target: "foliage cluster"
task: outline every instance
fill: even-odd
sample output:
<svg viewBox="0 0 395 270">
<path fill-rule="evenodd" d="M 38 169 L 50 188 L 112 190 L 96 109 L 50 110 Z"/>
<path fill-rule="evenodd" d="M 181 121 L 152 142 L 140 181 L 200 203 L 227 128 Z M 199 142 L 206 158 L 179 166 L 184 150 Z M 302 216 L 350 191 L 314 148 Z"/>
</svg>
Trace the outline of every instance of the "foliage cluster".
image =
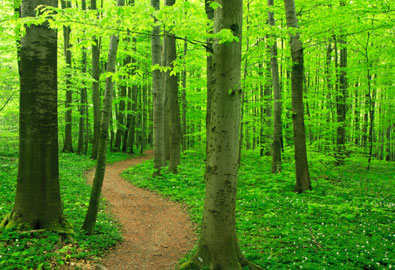
<svg viewBox="0 0 395 270">
<path fill-rule="evenodd" d="M 290 160 L 284 163 L 283 173 L 273 175 L 270 170 L 270 162 L 267 157 L 259 158 L 257 153 L 249 152 L 242 160 L 239 176 L 237 211 L 237 227 L 240 244 L 247 258 L 267 269 L 388 269 L 395 266 L 394 227 L 395 164 L 375 161 L 370 171 L 366 171 L 366 161 L 361 158 L 352 158 L 347 160 L 344 168 L 334 167 L 334 159 L 317 153 L 311 153 L 310 162 L 314 190 L 303 194 L 297 194 L 291 191 L 294 185 L 294 166 Z M 189 151 L 183 158 L 178 175 L 164 172 L 163 177 L 152 178 L 152 161 L 145 162 L 124 172 L 123 176 L 136 185 L 162 194 L 187 205 L 192 220 L 200 224 L 204 198 L 204 155 L 199 152 Z"/>
<path fill-rule="evenodd" d="M 105 205 L 100 209 L 94 235 L 87 235 L 80 230 L 89 201 L 90 187 L 86 182 L 84 172 L 94 166 L 95 162 L 86 156 L 62 153 L 60 157 L 60 181 L 64 215 L 73 226 L 75 232 L 74 241 L 62 247 L 58 245 L 58 234 L 50 232 L 27 232 L 3 231 L 0 235 L 0 269 L 56 269 L 57 266 L 74 264 L 81 260 L 92 260 L 119 241 L 122 237 L 117 223 L 109 213 L 104 212 Z M 10 211 L 14 201 L 17 172 L 16 155 L 2 155 L 0 157 L 0 220 Z M 108 153 L 108 160 L 111 163 L 125 159 L 131 156 L 120 153 Z"/>
</svg>

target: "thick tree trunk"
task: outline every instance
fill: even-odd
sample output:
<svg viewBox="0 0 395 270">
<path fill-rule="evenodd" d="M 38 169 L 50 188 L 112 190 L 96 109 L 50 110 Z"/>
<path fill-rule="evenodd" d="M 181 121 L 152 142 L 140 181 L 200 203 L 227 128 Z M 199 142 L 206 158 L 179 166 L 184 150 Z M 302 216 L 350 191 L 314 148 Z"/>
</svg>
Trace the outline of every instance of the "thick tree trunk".
<svg viewBox="0 0 395 270">
<path fill-rule="evenodd" d="M 197 251 L 190 261 L 181 266 L 181 269 L 200 269 L 206 267 L 212 269 L 241 270 L 243 265 L 248 264 L 241 252 L 237 241 L 235 223 L 235 215 L 237 180 L 238 162 L 239 157 L 238 153 L 240 118 L 240 97 L 241 87 L 240 83 L 241 63 L 242 5 L 242 0 L 219 1 L 222 7 L 215 10 L 214 29 L 215 34 L 222 29 L 231 29 L 234 35 L 239 38 L 239 42 L 221 44 L 216 40 L 213 47 L 213 70 L 211 111 L 208 129 L 210 129 L 208 140 L 206 170 L 205 176 L 206 180 L 206 192 L 202 226 Z"/>
<path fill-rule="evenodd" d="M 0 229 L 12 229 L 22 230 L 45 229 L 62 233 L 71 233 L 72 229 L 63 216 L 59 184 L 58 143 L 57 81 L 57 31 L 48 28 L 48 22 L 38 25 L 32 25 L 26 28 L 26 35 L 21 39 L 20 54 L 20 79 L 19 152 L 18 174 L 15 201 L 12 211 L 4 219 L 0 225 Z M 21 18 L 34 17 L 36 13 L 35 8 L 40 5 L 45 5 L 57 7 L 57 0 L 23 0 Z"/>
<path fill-rule="evenodd" d="M 113 85 L 112 76 L 106 78 L 106 88 L 104 98 L 104 102 L 101 120 L 99 143 L 97 160 L 96 171 L 92 186 L 90 201 L 87 213 L 82 227 L 88 234 L 92 234 L 95 226 L 99 207 L 100 197 L 102 187 L 105 173 L 106 163 L 107 142 L 108 138 L 108 131 L 111 113 L 113 96 Z M 117 35 L 112 35 L 110 39 L 110 43 L 108 57 L 107 72 L 114 73 L 115 71 L 116 60 L 119 38 Z M 124 4 L 124 0 L 118 0 L 117 5 L 122 7 Z"/>
<path fill-rule="evenodd" d="M 92 88 L 93 115 L 93 139 L 92 152 L 91 159 L 97 159 L 98 141 L 100 129 L 100 41 L 98 38 L 94 38 L 94 45 L 92 45 L 92 75 L 93 79 Z M 91 0 L 91 9 L 96 11 L 96 0 Z"/>
<path fill-rule="evenodd" d="M 65 110 L 66 108 L 65 117 L 65 138 L 64 143 L 63 152 L 73 152 L 72 135 L 72 93 L 71 86 L 72 88 L 71 82 L 72 70 L 71 72 L 72 64 L 72 57 L 70 39 L 71 28 L 67 26 L 63 26 L 64 49 L 64 53 L 66 60 L 66 68 L 67 66 L 65 83 L 66 87 L 66 91 Z M 61 0 L 62 9 L 71 8 L 71 0 Z"/>
<path fill-rule="evenodd" d="M 165 156 L 164 133 L 164 114 L 165 110 L 164 105 L 164 99 L 163 90 L 161 84 L 161 73 L 159 69 L 155 68 L 152 73 L 153 81 L 153 123 L 154 151 L 155 153 L 154 158 L 154 162 L 155 174 L 160 174 L 160 170 L 165 166 Z M 151 42 L 152 58 L 152 65 L 158 67 L 161 63 L 161 49 L 160 30 L 160 26 L 154 26 L 152 32 Z M 159 10 L 160 4 L 159 0 L 151 0 L 151 5 L 155 8 L 153 9 Z"/>
<path fill-rule="evenodd" d="M 304 68 L 303 49 L 298 31 L 294 34 L 290 32 L 290 44 L 292 60 L 292 115 L 294 134 L 295 157 L 296 175 L 296 182 L 295 191 L 301 193 L 307 190 L 311 190 L 311 185 L 307 159 L 306 146 L 306 137 L 304 121 L 303 89 Z M 297 29 L 298 27 L 294 0 L 284 0 L 288 28 Z"/>
<path fill-rule="evenodd" d="M 270 50 L 271 54 L 271 67 L 272 81 L 274 97 L 274 106 L 273 129 L 273 135 L 272 158 L 272 173 L 277 173 L 281 172 L 282 161 L 281 158 L 281 148 L 282 126 L 281 118 L 282 112 L 281 89 L 279 77 L 278 57 L 277 46 L 277 42 L 274 36 L 274 41 L 272 45 Z M 269 26 L 275 26 L 274 16 L 273 12 L 268 12 L 269 22 Z M 268 0 L 268 6 L 274 6 L 274 0 Z"/>
</svg>

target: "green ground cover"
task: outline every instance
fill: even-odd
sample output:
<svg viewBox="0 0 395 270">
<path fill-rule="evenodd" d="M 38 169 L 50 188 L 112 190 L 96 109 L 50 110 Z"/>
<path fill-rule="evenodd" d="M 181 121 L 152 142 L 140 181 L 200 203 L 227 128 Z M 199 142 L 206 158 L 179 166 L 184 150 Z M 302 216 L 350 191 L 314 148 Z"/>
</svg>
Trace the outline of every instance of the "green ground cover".
<svg viewBox="0 0 395 270">
<path fill-rule="evenodd" d="M 94 235 L 85 235 L 80 229 L 82 225 L 88 205 L 90 193 L 90 187 L 85 181 L 84 172 L 95 165 L 95 161 L 86 156 L 62 153 L 59 160 L 60 170 L 61 192 L 65 216 L 73 226 L 75 232 L 74 243 L 67 244 L 56 251 L 58 237 L 55 233 L 47 232 L 34 233 L 36 237 L 31 237 L 30 233 L 23 233 L 4 231 L 0 234 L 0 269 L 54 269 L 58 266 L 75 262 L 81 259 L 91 259 L 102 254 L 107 249 L 117 243 L 122 237 L 118 225 L 111 216 L 103 211 L 105 206 L 99 212 Z M 0 157 L 0 220 L 12 209 L 15 194 L 17 171 L 17 156 L 13 154 L 3 154 Z M 108 153 L 108 162 L 111 163 L 129 158 L 130 155 L 119 153 Z"/>
<path fill-rule="evenodd" d="M 312 153 L 310 159 L 310 168 L 313 181 L 313 191 L 302 194 L 292 192 L 294 185 L 294 165 L 287 161 L 292 160 L 290 156 L 284 164 L 284 171 L 280 174 L 274 175 L 270 173 L 270 158 L 259 158 L 257 154 L 249 153 L 243 156 L 239 176 L 237 212 L 237 227 L 240 244 L 247 258 L 266 269 L 387 269 L 395 267 L 395 222 L 394 218 L 395 202 L 395 163 L 373 161 L 371 171 L 366 170 L 366 159 L 362 158 L 347 159 L 345 167 L 334 168 L 334 160 L 327 156 Z M 187 205 L 191 218 L 198 225 L 201 221 L 204 193 L 204 155 L 198 152 L 190 151 L 182 158 L 182 164 L 177 175 L 165 172 L 163 176 L 152 179 L 152 160 L 126 170 L 123 174 L 131 183 L 164 195 Z"/>
</svg>

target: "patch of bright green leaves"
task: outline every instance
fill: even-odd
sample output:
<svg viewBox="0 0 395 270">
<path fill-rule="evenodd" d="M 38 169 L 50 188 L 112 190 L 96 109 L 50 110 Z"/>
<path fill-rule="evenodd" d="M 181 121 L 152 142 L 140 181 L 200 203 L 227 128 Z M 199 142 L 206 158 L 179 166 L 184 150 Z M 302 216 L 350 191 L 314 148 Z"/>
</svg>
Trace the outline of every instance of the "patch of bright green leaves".
<svg viewBox="0 0 395 270">
<path fill-rule="evenodd" d="M 310 158 L 310 169 L 312 176 L 313 190 L 302 194 L 292 192 L 295 180 L 294 167 L 293 163 L 285 163 L 283 172 L 275 175 L 270 172 L 271 162 L 269 158 L 261 158 L 254 154 L 250 153 L 243 156 L 239 174 L 237 212 L 237 228 L 240 245 L 247 258 L 266 269 L 388 269 L 395 266 L 394 228 L 395 163 L 374 161 L 370 171 L 366 171 L 366 159 L 355 158 L 347 160 L 345 166 L 336 168 L 331 158 L 313 153 Z M 204 155 L 190 150 L 183 158 L 177 176 L 164 170 L 164 176 L 152 179 L 152 161 L 148 161 L 126 171 L 123 175 L 135 185 L 169 196 L 173 200 L 185 203 L 194 222 L 200 223 L 204 199 Z"/>
</svg>

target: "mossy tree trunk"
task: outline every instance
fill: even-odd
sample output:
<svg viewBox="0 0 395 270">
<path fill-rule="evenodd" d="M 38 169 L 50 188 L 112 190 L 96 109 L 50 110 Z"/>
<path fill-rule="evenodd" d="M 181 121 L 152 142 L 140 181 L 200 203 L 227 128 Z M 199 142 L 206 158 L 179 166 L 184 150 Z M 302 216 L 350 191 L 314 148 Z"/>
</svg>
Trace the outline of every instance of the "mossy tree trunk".
<svg viewBox="0 0 395 270">
<path fill-rule="evenodd" d="M 104 178 L 106 165 L 106 158 L 108 135 L 108 131 L 110 120 L 112 107 L 113 93 L 113 84 L 112 77 L 110 76 L 106 78 L 106 87 L 104 97 L 104 101 L 101 119 L 100 134 L 98 143 L 98 149 L 97 162 L 95 176 L 93 181 L 89 205 L 82 229 L 86 231 L 88 234 L 92 234 L 96 222 L 100 200 L 100 196 Z M 107 72 L 114 73 L 115 71 L 116 60 L 119 38 L 116 34 L 110 37 L 110 43 L 108 57 Z M 124 6 L 124 0 L 117 0 L 117 6 Z"/>
<path fill-rule="evenodd" d="M 210 130 L 208 140 L 206 170 L 205 174 L 206 182 L 206 192 L 203 216 L 203 221 L 197 251 L 190 261 L 182 265 L 180 269 L 200 269 L 204 267 L 208 267 L 213 270 L 241 270 L 243 265 L 252 265 L 247 262 L 241 253 L 236 236 L 235 217 L 237 178 L 239 150 L 240 106 L 241 87 L 240 83 L 241 63 L 242 21 L 242 0 L 223 0 L 218 3 L 223 7 L 215 9 L 214 24 L 214 34 L 224 29 L 230 29 L 239 40 L 220 44 L 218 40 L 214 41 L 213 48 L 212 69 L 213 67 L 211 90 L 211 110 L 208 129 Z"/>
<path fill-rule="evenodd" d="M 48 28 L 48 22 L 40 25 L 32 25 L 26 28 L 26 35 L 21 39 L 20 54 L 20 114 L 19 157 L 17 182 L 15 202 L 12 211 L 0 224 L 0 228 L 24 230 L 39 229 L 45 229 L 65 233 L 71 233 L 72 229 L 63 216 L 59 184 L 58 143 L 57 81 L 57 31 Z M 22 17 L 34 17 L 36 13 L 35 8 L 40 5 L 47 5 L 57 7 L 57 0 L 22 0 Z"/>
<path fill-rule="evenodd" d="M 295 158 L 296 172 L 296 182 L 295 191 L 301 193 L 307 190 L 311 190 L 311 184 L 307 160 L 306 143 L 306 137 L 304 119 L 303 90 L 304 68 L 303 51 L 303 47 L 301 42 L 299 32 L 294 32 L 290 33 L 290 43 L 292 62 L 292 79 L 291 83 L 292 91 L 292 115 L 294 135 Z M 287 25 L 289 28 L 297 30 L 298 26 L 294 0 L 284 0 L 286 15 Z"/>
</svg>

